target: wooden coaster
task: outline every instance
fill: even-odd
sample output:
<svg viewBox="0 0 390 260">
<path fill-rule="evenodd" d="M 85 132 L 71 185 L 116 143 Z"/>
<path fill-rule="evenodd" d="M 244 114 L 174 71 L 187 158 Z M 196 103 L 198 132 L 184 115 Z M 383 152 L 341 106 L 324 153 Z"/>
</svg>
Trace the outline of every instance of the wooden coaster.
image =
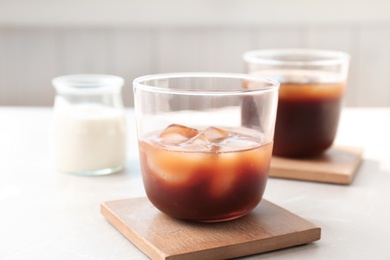
<svg viewBox="0 0 390 260">
<path fill-rule="evenodd" d="M 363 149 L 359 147 L 336 146 L 329 149 L 327 152 L 320 156 L 307 159 L 295 159 L 278 157 L 274 156 L 271 161 L 271 167 L 269 175 L 271 177 L 291 179 L 309 181 L 329 183 L 340 184 L 350 184 L 353 180 L 362 161 Z"/>
<path fill-rule="evenodd" d="M 263 199 L 259 206 L 246 216 L 236 220 L 219 223 L 198 223 L 183 221 L 171 218 L 159 211 L 145 197 L 105 202 L 101 204 L 101 212 L 108 221 L 120 232 L 142 251 L 152 259 L 224 259 L 238 257 L 270 251 L 313 242 L 320 239 L 321 231 L 319 227 L 304 219 L 274 204 Z"/>
</svg>

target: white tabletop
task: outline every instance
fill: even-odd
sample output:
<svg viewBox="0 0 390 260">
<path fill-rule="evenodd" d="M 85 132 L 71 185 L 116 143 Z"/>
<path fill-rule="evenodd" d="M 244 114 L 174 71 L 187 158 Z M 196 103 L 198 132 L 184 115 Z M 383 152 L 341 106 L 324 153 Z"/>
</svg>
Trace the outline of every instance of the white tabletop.
<svg viewBox="0 0 390 260">
<path fill-rule="evenodd" d="M 129 128 L 128 158 L 126 170 L 121 173 L 98 177 L 85 177 L 59 173 L 52 169 L 49 159 L 48 136 L 52 110 L 48 108 L 22 108 L 0 107 L 0 259 L 148 259 L 145 255 L 108 223 L 100 213 L 99 206 L 101 202 L 135 197 L 145 196 L 138 162 L 133 109 L 126 110 Z M 269 179 L 264 198 L 322 227 L 322 240 L 306 245 L 248 257 L 248 259 L 335 259 L 390 259 L 390 108 L 346 108 L 343 112 L 336 143 L 364 147 L 364 160 L 353 183 L 347 186 L 278 179 Z"/>
</svg>

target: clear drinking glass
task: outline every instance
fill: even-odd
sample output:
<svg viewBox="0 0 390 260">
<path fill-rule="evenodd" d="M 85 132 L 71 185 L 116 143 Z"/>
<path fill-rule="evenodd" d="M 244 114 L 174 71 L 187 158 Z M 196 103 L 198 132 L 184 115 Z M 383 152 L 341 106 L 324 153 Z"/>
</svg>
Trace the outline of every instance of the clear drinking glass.
<svg viewBox="0 0 390 260">
<path fill-rule="evenodd" d="M 247 73 L 255 76 L 270 77 L 280 82 L 279 100 L 275 130 L 274 155 L 290 157 L 303 157 L 319 155 L 329 148 L 333 143 L 337 131 L 342 102 L 347 83 L 348 68 L 350 56 L 346 53 L 337 51 L 306 49 L 267 49 L 250 51 L 243 54 Z"/>
<path fill-rule="evenodd" d="M 109 75 L 92 75 L 72 75 L 57 77 L 52 82 L 56 90 L 56 95 L 54 105 L 54 116 L 52 130 L 52 147 L 54 155 L 54 162 L 55 166 L 59 171 L 79 174 L 84 175 L 102 175 L 117 172 L 124 168 L 126 156 L 126 130 L 124 110 L 122 100 L 121 89 L 125 81 L 120 77 Z"/>
<path fill-rule="evenodd" d="M 279 82 L 270 79 L 258 78 L 243 74 L 207 73 L 175 73 L 144 76 L 133 81 L 140 161 L 144 185 L 149 200 L 161 211 L 172 217 L 203 222 L 214 222 L 225 221 L 241 217 L 258 205 L 265 190 L 272 151 Z M 243 120 L 242 114 L 253 113 L 250 122 Z"/>
</svg>

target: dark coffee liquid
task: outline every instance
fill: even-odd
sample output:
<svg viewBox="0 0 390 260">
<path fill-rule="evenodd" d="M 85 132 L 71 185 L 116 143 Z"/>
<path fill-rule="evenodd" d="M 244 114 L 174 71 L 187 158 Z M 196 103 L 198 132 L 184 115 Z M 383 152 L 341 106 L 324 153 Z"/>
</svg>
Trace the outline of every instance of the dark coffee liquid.
<svg viewBox="0 0 390 260">
<path fill-rule="evenodd" d="M 332 145 L 337 131 L 338 124 L 341 105 L 341 97 L 307 98 L 298 99 L 296 98 L 291 99 L 280 97 L 278 105 L 274 142 L 274 155 L 291 157 L 308 156 L 312 156 L 320 154 Z"/>
<path fill-rule="evenodd" d="M 172 145 L 166 146 L 161 142 L 157 143 L 153 137 L 139 142 L 140 157 L 143 179 L 147 195 L 151 202 L 161 211 L 172 217 L 203 222 L 216 222 L 230 220 L 243 216 L 257 206 L 263 195 L 266 185 L 272 152 L 272 143 L 264 144 L 258 143 L 256 147 L 242 150 L 238 147 L 227 152 L 217 152 L 198 150 L 195 145 L 192 152 L 189 147 L 184 150 L 179 147 L 172 149 Z"/>
</svg>

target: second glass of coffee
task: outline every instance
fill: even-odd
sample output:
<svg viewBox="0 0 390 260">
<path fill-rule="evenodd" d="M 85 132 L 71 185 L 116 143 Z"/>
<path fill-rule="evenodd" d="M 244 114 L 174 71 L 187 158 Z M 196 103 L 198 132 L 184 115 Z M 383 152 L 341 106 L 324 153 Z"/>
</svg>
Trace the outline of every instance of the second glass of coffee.
<svg viewBox="0 0 390 260">
<path fill-rule="evenodd" d="M 345 53 L 336 51 L 305 49 L 268 49 L 244 52 L 243 58 L 246 65 L 246 72 L 254 76 L 269 77 L 273 78 L 280 82 L 279 99 L 275 130 L 274 155 L 288 157 L 306 157 L 320 155 L 333 144 L 337 131 L 342 102 L 346 87 L 349 62 L 349 55 Z"/>
</svg>

